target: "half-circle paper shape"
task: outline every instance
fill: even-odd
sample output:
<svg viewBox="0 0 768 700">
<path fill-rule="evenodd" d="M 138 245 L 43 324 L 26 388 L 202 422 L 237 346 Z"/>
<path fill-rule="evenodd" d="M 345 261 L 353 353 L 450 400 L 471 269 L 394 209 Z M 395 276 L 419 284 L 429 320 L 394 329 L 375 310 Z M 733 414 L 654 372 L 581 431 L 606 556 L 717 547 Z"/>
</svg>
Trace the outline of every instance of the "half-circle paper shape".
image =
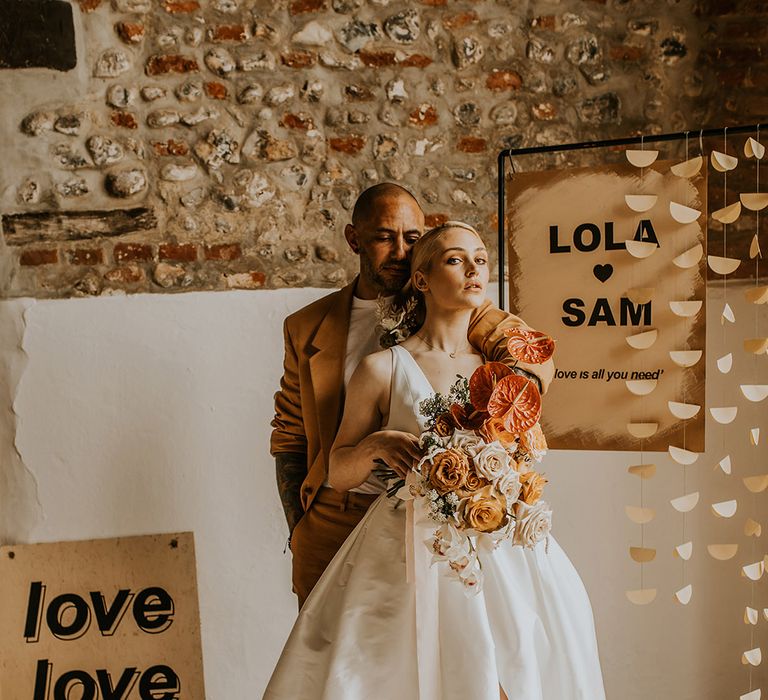
<svg viewBox="0 0 768 700">
<path fill-rule="evenodd" d="M 711 153 L 711 163 L 715 170 L 719 172 L 724 172 L 732 170 L 738 165 L 738 159 L 735 157 L 725 153 L 713 150 Z"/>
<path fill-rule="evenodd" d="M 739 700 L 761 700 L 761 689 L 757 688 L 745 694 L 739 696 Z"/>
<path fill-rule="evenodd" d="M 766 353 L 768 350 L 768 338 L 764 337 L 760 338 L 755 338 L 745 339 L 743 345 L 745 351 L 749 353 L 760 354 Z"/>
<path fill-rule="evenodd" d="M 655 511 L 652 509 L 647 507 L 631 506 L 625 506 L 625 513 L 630 520 L 636 524 L 645 524 L 651 521 L 655 516 Z"/>
<path fill-rule="evenodd" d="M 753 259 L 759 255 L 761 255 L 761 251 L 757 234 L 754 234 L 750 245 L 749 255 L 750 259 Z"/>
<path fill-rule="evenodd" d="M 691 558 L 692 555 L 693 545 L 692 541 L 688 541 L 688 542 L 675 546 L 674 551 L 674 555 L 682 560 L 687 561 Z"/>
<path fill-rule="evenodd" d="M 711 255 L 707 255 L 707 261 L 709 266 L 712 271 L 718 274 L 725 275 L 732 273 L 740 266 L 741 260 L 736 258 L 730 258 Z"/>
<path fill-rule="evenodd" d="M 758 141 L 751 137 L 746 140 L 744 147 L 745 157 L 750 158 L 754 157 L 759 160 L 762 159 L 765 153 L 765 147 Z"/>
<path fill-rule="evenodd" d="M 646 563 L 654 560 L 656 555 L 656 548 L 630 547 L 630 556 L 635 562 L 642 563 Z"/>
<path fill-rule="evenodd" d="M 726 475 L 730 475 L 732 471 L 732 466 L 731 459 L 730 455 L 726 455 L 718 464 L 720 468 Z"/>
<path fill-rule="evenodd" d="M 635 349 L 642 350 L 650 348 L 656 341 L 658 337 L 658 330 L 654 329 L 627 336 L 625 339 L 628 345 Z"/>
<path fill-rule="evenodd" d="M 671 414 L 676 418 L 683 420 L 687 420 L 696 416 L 699 412 L 701 407 L 700 405 L 668 401 L 668 407 Z"/>
<path fill-rule="evenodd" d="M 477 412 L 487 410 L 488 402 L 497 383 L 503 378 L 512 374 L 512 370 L 506 365 L 502 363 L 492 362 L 488 362 L 483 365 L 474 371 L 469 381 L 470 401 Z"/>
<path fill-rule="evenodd" d="M 684 368 L 694 366 L 702 357 L 702 350 L 687 350 L 685 351 L 670 351 L 669 354 L 672 361 L 676 365 Z"/>
<path fill-rule="evenodd" d="M 737 202 L 712 212 L 712 218 L 720 223 L 729 224 L 735 222 L 741 213 L 741 202 L 737 201 Z"/>
<path fill-rule="evenodd" d="M 742 575 L 753 581 L 758 581 L 762 576 L 765 570 L 764 562 L 761 560 L 752 564 L 744 565 L 742 568 Z"/>
<path fill-rule="evenodd" d="M 746 209 L 753 211 L 759 211 L 768 206 L 768 193 L 740 193 L 740 201 Z"/>
<path fill-rule="evenodd" d="M 697 220 L 701 215 L 701 211 L 670 200 L 669 207 L 670 215 L 675 221 L 681 224 L 689 224 Z"/>
<path fill-rule="evenodd" d="M 692 177 L 698 173 L 702 166 L 703 160 L 702 156 L 697 156 L 695 157 L 674 165 L 670 169 L 673 174 L 679 177 L 686 178 Z"/>
<path fill-rule="evenodd" d="M 675 510 L 681 513 L 685 513 L 689 512 L 695 508 L 699 500 L 699 492 L 697 491 L 670 500 L 670 503 Z"/>
<path fill-rule="evenodd" d="M 730 304 L 726 302 L 723 308 L 721 315 L 721 325 L 726 321 L 731 323 L 735 323 L 735 316 Z"/>
<path fill-rule="evenodd" d="M 637 241 L 633 239 L 629 239 L 624 241 L 627 252 L 634 257 L 640 259 L 646 258 L 653 254 L 658 248 L 658 243 L 647 241 Z"/>
<path fill-rule="evenodd" d="M 638 439 L 645 439 L 654 435 L 657 431 L 658 427 L 658 423 L 650 422 L 645 422 L 641 423 L 627 423 L 627 431 L 634 437 Z"/>
<path fill-rule="evenodd" d="M 626 380 L 625 383 L 629 392 L 637 396 L 644 396 L 649 394 L 655 390 L 658 380 Z"/>
<path fill-rule="evenodd" d="M 758 610 L 750 607 L 751 606 L 746 606 L 744 616 L 744 623 L 749 624 L 756 625 L 759 619 Z"/>
<path fill-rule="evenodd" d="M 679 317 L 691 317 L 696 315 L 702 307 L 702 300 L 688 300 L 686 301 L 669 301 L 669 306 L 672 313 Z"/>
<path fill-rule="evenodd" d="M 687 605 L 690 601 L 692 596 L 692 584 L 688 584 L 674 593 L 675 601 L 683 605 Z"/>
<path fill-rule="evenodd" d="M 746 651 L 742 655 L 742 663 L 745 665 L 749 664 L 753 666 L 758 666 L 761 662 L 761 649 L 759 647 Z"/>
<path fill-rule="evenodd" d="M 744 534 L 747 536 L 761 537 L 762 528 L 761 524 L 749 517 L 745 523 L 744 530 Z"/>
<path fill-rule="evenodd" d="M 759 444 L 760 432 L 760 428 L 756 427 L 750 429 L 749 433 L 750 443 L 751 445 L 756 446 Z"/>
<path fill-rule="evenodd" d="M 679 464 L 687 466 L 693 464 L 698 460 L 699 454 L 685 449 L 674 446 L 669 446 L 668 451 L 672 459 Z"/>
<path fill-rule="evenodd" d="M 487 409 L 491 416 L 502 419 L 506 430 L 511 433 L 519 435 L 534 426 L 539 420 L 541 413 L 541 396 L 535 384 L 529 379 L 515 374 L 504 377 L 497 383 L 488 401 Z"/>
<path fill-rule="evenodd" d="M 658 156 L 658 150 L 645 150 L 627 149 L 626 154 L 627 160 L 633 165 L 637 167 L 647 167 L 654 163 Z"/>
<path fill-rule="evenodd" d="M 760 402 L 767 398 L 768 398 L 768 385 L 764 384 L 762 385 L 740 385 L 741 392 L 750 402 Z"/>
<path fill-rule="evenodd" d="M 507 350 L 514 359 L 530 364 L 542 364 L 551 358 L 555 350 L 555 341 L 548 335 L 539 331 L 517 328 L 504 331 L 507 338 Z"/>
<path fill-rule="evenodd" d="M 628 472 L 632 475 L 638 476 L 642 479 L 650 479 L 656 474 L 656 464 L 642 464 L 640 465 L 633 465 L 628 467 Z"/>
<path fill-rule="evenodd" d="M 715 560 L 725 561 L 734 557 L 738 550 L 738 544 L 711 544 L 706 547 L 709 553 Z"/>
<path fill-rule="evenodd" d="M 640 213 L 650 210 L 656 203 L 658 199 L 658 195 L 640 194 L 629 194 L 625 196 L 625 202 L 629 208 L 633 211 Z"/>
<path fill-rule="evenodd" d="M 725 501 L 711 504 L 712 513 L 717 516 L 723 518 L 730 518 L 734 516 L 737 510 L 737 502 L 734 498 L 733 500 Z"/>
<path fill-rule="evenodd" d="M 732 367 L 732 362 L 733 358 L 732 353 L 728 353 L 717 360 L 717 365 L 718 369 L 721 373 L 725 374 L 729 373 Z"/>
<path fill-rule="evenodd" d="M 655 287 L 641 287 L 639 288 L 634 288 L 627 290 L 627 296 L 634 304 L 638 305 L 645 304 L 651 301 L 655 293 Z"/>
<path fill-rule="evenodd" d="M 636 605 L 643 605 L 650 604 L 656 597 L 657 589 L 639 589 L 635 590 L 626 590 L 626 598 L 632 603 Z"/>
<path fill-rule="evenodd" d="M 768 474 L 761 474 L 759 475 L 755 475 L 743 478 L 743 482 L 746 488 L 752 493 L 762 493 L 768 486 Z"/>
<path fill-rule="evenodd" d="M 710 407 L 709 411 L 715 421 L 724 425 L 730 424 L 736 418 L 738 410 L 738 406 L 733 406 L 731 407 Z"/>
<path fill-rule="evenodd" d="M 752 287 L 744 291 L 745 299 L 749 302 L 755 304 L 763 304 L 768 303 L 768 285 L 762 285 L 760 286 Z"/>
<path fill-rule="evenodd" d="M 682 253 L 673 259 L 673 264 L 682 269 L 686 269 L 695 266 L 701 259 L 703 255 L 703 246 L 699 243 Z"/>
</svg>

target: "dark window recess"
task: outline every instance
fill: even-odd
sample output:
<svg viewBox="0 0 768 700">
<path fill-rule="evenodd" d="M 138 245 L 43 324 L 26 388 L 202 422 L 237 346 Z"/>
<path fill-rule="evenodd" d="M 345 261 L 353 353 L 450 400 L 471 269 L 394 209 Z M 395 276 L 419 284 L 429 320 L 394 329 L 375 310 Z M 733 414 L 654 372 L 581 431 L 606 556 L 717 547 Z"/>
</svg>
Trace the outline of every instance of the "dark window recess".
<svg viewBox="0 0 768 700">
<path fill-rule="evenodd" d="M 75 38 L 71 4 L 62 0 L 0 0 L 0 68 L 30 68 L 39 67 L 65 71 L 73 69 L 76 64 Z"/>
</svg>

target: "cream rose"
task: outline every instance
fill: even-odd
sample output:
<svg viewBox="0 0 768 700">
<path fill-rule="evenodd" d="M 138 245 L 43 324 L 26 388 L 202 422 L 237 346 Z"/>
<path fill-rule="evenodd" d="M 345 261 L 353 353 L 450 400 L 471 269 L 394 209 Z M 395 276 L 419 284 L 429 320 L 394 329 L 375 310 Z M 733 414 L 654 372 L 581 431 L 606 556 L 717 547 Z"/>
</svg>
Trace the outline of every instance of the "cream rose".
<svg viewBox="0 0 768 700">
<path fill-rule="evenodd" d="M 519 498 L 521 490 L 521 476 L 513 467 L 504 472 L 496 483 L 496 487 L 507 499 L 510 504 L 515 503 Z"/>
<path fill-rule="evenodd" d="M 548 504 L 544 501 L 539 500 L 535 505 L 529 505 L 523 502 L 518 502 L 515 511 L 517 521 L 515 528 L 513 542 L 524 547 L 533 548 L 541 541 L 547 537 L 551 529 L 552 512 Z"/>
<path fill-rule="evenodd" d="M 505 500 L 490 485 L 470 495 L 464 502 L 462 515 L 465 524 L 470 528 L 480 532 L 492 532 L 500 528 L 506 523 L 507 517 Z"/>
<path fill-rule="evenodd" d="M 459 430 L 457 429 L 451 438 L 449 444 L 452 447 L 464 450 L 472 455 L 478 449 L 482 446 L 482 441 L 472 430 Z"/>
<path fill-rule="evenodd" d="M 494 481 L 503 475 L 510 465 L 510 457 L 506 449 L 500 442 L 495 441 L 484 445 L 474 453 L 473 460 L 476 469 L 479 475 L 491 481 Z"/>
</svg>

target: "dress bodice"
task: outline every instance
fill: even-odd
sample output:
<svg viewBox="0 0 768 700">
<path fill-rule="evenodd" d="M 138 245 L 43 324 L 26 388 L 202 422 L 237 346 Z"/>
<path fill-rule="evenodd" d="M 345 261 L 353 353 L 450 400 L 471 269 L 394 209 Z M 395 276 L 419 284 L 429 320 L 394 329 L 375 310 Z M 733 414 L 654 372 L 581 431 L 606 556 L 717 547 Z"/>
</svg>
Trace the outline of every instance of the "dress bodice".
<svg viewBox="0 0 768 700">
<path fill-rule="evenodd" d="M 394 346 L 389 349 L 392 364 L 389 412 L 386 424 L 382 426 L 381 430 L 395 430 L 412 433 L 418 437 L 424 428 L 422 418 L 419 414 L 419 403 L 432 395 L 434 391 L 423 372 L 411 354 L 405 349 L 399 346 Z M 366 481 L 350 491 L 365 493 L 379 493 L 385 491 L 385 484 L 372 473 Z"/>
</svg>

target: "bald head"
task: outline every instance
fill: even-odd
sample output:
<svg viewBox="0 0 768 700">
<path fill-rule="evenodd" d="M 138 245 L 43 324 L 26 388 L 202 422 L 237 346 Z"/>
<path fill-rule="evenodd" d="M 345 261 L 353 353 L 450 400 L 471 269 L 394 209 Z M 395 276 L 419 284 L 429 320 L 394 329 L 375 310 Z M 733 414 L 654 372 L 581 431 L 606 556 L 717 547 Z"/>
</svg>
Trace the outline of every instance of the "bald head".
<svg viewBox="0 0 768 700">
<path fill-rule="evenodd" d="M 394 183 L 385 182 L 374 185 L 370 187 L 361 193 L 356 202 L 352 214 L 352 222 L 353 226 L 360 226 L 364 221 L 368 221 L 372 216 L 382 201 L 400 198 L 405 198 L 420 208 L 417 200 L 410 192 L 403 187 Z"/>
</svg>

